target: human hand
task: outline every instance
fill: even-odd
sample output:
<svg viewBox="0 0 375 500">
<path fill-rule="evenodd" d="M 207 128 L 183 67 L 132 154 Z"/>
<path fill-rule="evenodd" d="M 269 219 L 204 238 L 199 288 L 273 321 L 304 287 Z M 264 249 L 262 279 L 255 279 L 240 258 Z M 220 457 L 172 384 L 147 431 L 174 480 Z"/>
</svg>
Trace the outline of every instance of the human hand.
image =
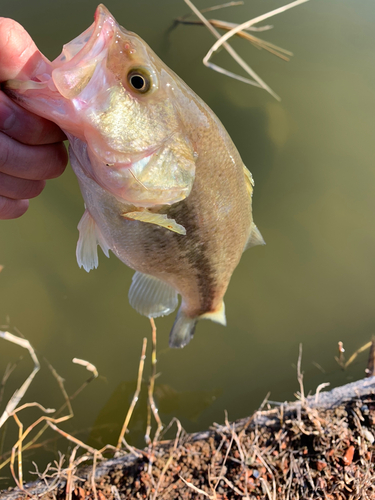
<svg viewBox="0 0 375 500">
<path fill-rule="evenodd" d="M 19 217 L 26 212 L 29 204 L 29 199 L 38 196 L 45 186 L 45 180 L 57 177 L 64 171 L 68 157 L 63 141 L 66 137 L 57 125 L 22 108 L 0 90 L 0 219 L 10 219 Z M 0 83 L 10 79 L 17 78 L 22 69 L 31 58 L 37 60 L 43 57 L 29 35 L 22 26 L 10 19 L 0 17 Z"/>
</svg>

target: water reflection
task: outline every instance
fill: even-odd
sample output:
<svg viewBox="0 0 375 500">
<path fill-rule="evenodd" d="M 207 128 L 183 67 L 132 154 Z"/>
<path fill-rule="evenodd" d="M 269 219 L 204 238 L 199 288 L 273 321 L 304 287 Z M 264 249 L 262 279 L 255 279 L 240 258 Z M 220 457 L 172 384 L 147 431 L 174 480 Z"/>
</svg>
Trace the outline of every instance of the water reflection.
<svg viewBox="0 0 375 500">
<path fill-rule="evenodd" d="M 215 389 L 211 391 L 178 391 L 170 385 L 156 383 L 154 396 L 162 421 L 166 426 L 174 417 L 179 419 L 183 425 L 190 422 L 197 422 L 202 413 L 213 404 L 213 403 L 222 393 L 222 389 Z M 122 426 L 136 387 L 136 380 L 131 381 L 124 381 L 119 384 L 109 398 L 108 401 L 100 411 L 88 438 L 88 442 L 91 446 L 99 448 L 108 444 L 117 445 Z M 147 384 L 143 382 L 139 399 L 134 411 L 129 427 L 129 431 L 125 437 L 128 443 L 134 446 L 143 447 L 145 442 L 144 437 L 147 423 L 147 413 L 146 409 L 147 399 Z M 153 421 L 153 430 L 157 427 Z"/>
</svg>

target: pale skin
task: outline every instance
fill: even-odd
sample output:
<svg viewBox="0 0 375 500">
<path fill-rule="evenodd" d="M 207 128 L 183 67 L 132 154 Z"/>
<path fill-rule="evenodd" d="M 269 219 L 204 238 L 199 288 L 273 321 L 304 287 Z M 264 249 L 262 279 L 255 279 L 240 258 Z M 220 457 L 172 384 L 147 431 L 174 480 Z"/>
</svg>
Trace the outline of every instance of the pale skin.
<svg viewBox="0 0 375 500">
<path fill-rule="evenodd" d="M 0 88 L 0 219 L 11 219 L 19 217 L 25 213 L 28 208 L 30 199 L 39 195 L 43 190 L 46 180 L 55 178 L 62 174 L 66 166 L 68 157 L 63 141 L 66 137 L 57 125 L 25 110 L 15 103 Z M 31 38 L 21 25 L 10 19 L 0 17 L 0 82 L 17 77 L 24 66 L 32 61 L 36 63 L 42 56 Z"/>
</svg>

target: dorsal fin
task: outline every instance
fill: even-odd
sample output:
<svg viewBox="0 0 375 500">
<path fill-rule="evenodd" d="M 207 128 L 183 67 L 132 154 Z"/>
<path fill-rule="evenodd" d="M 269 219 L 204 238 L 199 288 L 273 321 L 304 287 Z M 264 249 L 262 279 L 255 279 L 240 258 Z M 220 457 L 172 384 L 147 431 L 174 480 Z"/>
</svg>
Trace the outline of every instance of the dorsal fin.
<svg viewBox="0 0 375 500">
<path fill-rule="evenodd" d="M 251 224 L 251 229 L 249 237 L 245 246 L 244 251 L 254 246 L 259 245 L 264 245 L 266 244 L 259 230 L 253 221 Z"/>
<path fill-rule="evenodd" d="M 167 315 L 174 311 L 178 304 L 178 299 L 176 290 L 168 284 L 152 276 L 136 271 L 132 279 L 132 283 L 129 290 L 129 301 L 131 306 L 139 313 L 150 318 L 155 318 L 161 316 Z"/>
<path fill-rule="evenodd" d="M 95 221 L 88 210 L 86 209 L 78 225 L 79 235 L 76 251 L 77 262 L 79 266 L 84 268 L 88 272 L 93 269 L 98 267 L 98 255 L 97 246 L 99 245 L 106 256 L 109 257 L 109 247 L 98 227 Z"/>
</svg>

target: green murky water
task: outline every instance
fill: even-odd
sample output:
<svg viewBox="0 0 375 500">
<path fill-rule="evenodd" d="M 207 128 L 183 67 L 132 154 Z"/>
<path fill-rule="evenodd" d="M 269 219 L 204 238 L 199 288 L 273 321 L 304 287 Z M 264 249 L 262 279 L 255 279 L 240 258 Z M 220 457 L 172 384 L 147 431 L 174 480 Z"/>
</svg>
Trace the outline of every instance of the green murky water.
<svg viewBox="0 0 375 500">
<path fill-rule="evenodd" d="M 162 419 L 167 423 L 176 415 L 188 432 L 206 428 L 214 421 L 223 422 L 225 408 L 232 419 L 246 416 L 259 405 L 269 390 L 273 400 L 291 399 L 298 388 L 295 369 L 299 345 L 302 341 L 306 392 L 324 381 L 336 385 L 364 376 L 365 354 L 343 374 L 334 360 L 338 341 L 342 340 L 349 354 L 369 340 L 375 329 L 375 202 L 374 135 L 375 115 L 374 4 L 372 0 L 315 0 L 270 20 L 276 28 L 262 37 L 294 52 L 294 58 L 288 64 L 237 39 L 232 44 L 282 99 L 280 104 L 264 92 L 208 70 L 200 62 L 214 39 L 203 27 L 173 26 L 173 19 L 189 11 L 182 0 L 107 0 L 106 4 L 121 24 L 141 35 L 165 61 L 213 108 L 228 130 L 255 179 L 254 215 L 268 246 L 257 247 L 245 253 L 226 294 L 227 328 L 208 322 L 200 322 L 193 342 L 180 352 L 168 349 L 168 335 L 174 315 L 158 321 L 158 372 L 156 395 Z M 87 371 L 70 363 L 73 357 L 85 358 L 96 365 L 101 375 L 74 402 L 75 419 L 60 426 L 94 446 L 115 442 L 134 388 L 143 336 L 151 336 L 148 320 L 138 315 L 128 304 L 127 293 L 133 272 L 115 258 L 101 257 L 99 269 L 87 275 L 75 262 L 76 227 L 84 209 L 75 176 L 69 168 L 62 178 L 49 182 L 42 196 L 32 202 L 29 212 L 19 220 L 1 222 L 0 264 L 6 266 L 0 276 L 0 322 L 18 328 L 65 379 L 70 394 L 87 378 Z M 26 27 L 46 56 L 54 59 L 63 45 L 91 24 L 97 1 L 1 0 L 0 15 L 14 18 Z M 24 400 L 37 401 L 49 407 L 59 407 L 63 399 L 45 363 Z M 1 370 L 21 354 L 24 358 L 6 385 L 5 401 L 20 384 L 32 367 L 27 354 L 1 340 Z M 240 22 L 282 5 L 282 1 L 248 0 L 244 6 L 216 12 L 214 17 Z M 26 470 L 32 458 L 42 463 L 55 458 L 57 449 L 67 450 L 67 443 L 49 432 L 46 451 L 26 456 Z M 128 441 L 141 447 L 145 424 L 145 399 L 143 395 L 132 423 Z M 236 67 L 223 52 L 214 60 L 232 70 Z M 21 415 L 25 423 L 33 421 L 41 412 L 31 409 Z M 201 8 L 218 2 L 196 2 Z M 4 446 L 9 449 L 12 444 L 9 433 Z M 146 362 L 146 378 L 149 372 L 150 355 Z M 7 466 L 0 476 L 10 476 Z"/>
</svg>

